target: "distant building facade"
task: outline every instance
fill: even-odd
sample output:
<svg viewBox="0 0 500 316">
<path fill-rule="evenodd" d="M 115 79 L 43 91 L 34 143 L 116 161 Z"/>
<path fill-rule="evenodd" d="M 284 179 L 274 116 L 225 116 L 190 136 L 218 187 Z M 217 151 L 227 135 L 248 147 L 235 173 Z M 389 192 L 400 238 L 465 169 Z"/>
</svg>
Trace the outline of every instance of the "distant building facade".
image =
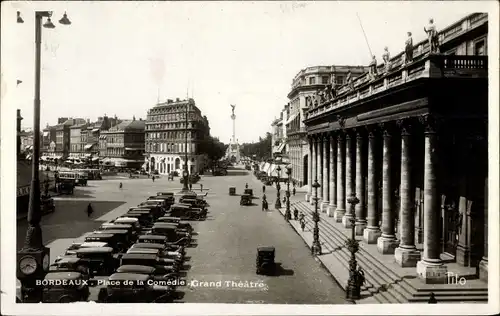
<svg viewBox="0 0 500 316">
<path fill-rule="evenodd" d="M 100 137 L 98 140 L 99 145 L 104 148 L 99 147 L 99 153 L 104 154 L 101 158 L 104 165 L 113 166 L 120 168 L 128 168 L 135 169 L 139 168 L 144 164 L 145 134 L 145 123 L 142 119 L 138 120 L 135 119 L 131 120 L 123 120 L 118 124 L 105 131 L 100 132 Z"/>
<path fill-rule="evenodd" d="M 173 171 L 177 171 L 181 174 L 184 167 L 185 153 L 187 149 L 188 163 L 188 169 L 190 173 L 198 172 L 207 165 L 206 156 L 202 151 L 202 144 L 207 141 L 210 134 L 208 119 L 204 116 L 196 105 L 194 99 L 183 100 L 177 99 L 174 101 L 169 99 L 167 102 L 157 104 L 156 106 L 149 110 L 146 122 L 146 145 L 147 167 L 151 171 L 157 170 L 161 174 L 168 174 Z M 187 138 L 187 148 L 186 147 L 186 136 Z M 188 116 L 186 121 L 186 113 Z"/>
</svg>

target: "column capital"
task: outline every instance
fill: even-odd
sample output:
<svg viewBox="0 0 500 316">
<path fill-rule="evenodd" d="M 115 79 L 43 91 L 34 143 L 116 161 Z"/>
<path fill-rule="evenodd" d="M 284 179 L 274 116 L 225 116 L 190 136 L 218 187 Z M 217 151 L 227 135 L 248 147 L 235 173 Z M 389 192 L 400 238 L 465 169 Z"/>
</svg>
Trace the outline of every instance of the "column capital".
<svg viewBox="0 0 500 316">
<path fill-rule="evenodd" d="M 392 122 L 385 122 L 383 123 L 379 123 L 378 126 L 382 132 L 383 136 L 386 137 L 391 137 L 394 133 L 395 132 L 394 123 Z"/>
<path fill-rule="evenodd" d="M 363 139 L 366 135 L 367 130 L 366 129 L 364 126 L 360 126 L 352 129 L 353 133 L 355 133 L 356 137 L 356 139 Z"/>
<path fill-rule="evenodd" d="M 426 134 L 430 134 L 437 133 L 442 123 L 442 119 L 434 115 L 428 114 L 417 117 L 419 121 L 423 126 Z"/>
<path fill-rule="evenodd" d="M 349 128 L 351 129 L 344 129 L 343 131 L 345 135 L 347 141 L 348 140 L 353 139 L 355 138 L 357 134 L 355 129 L 353 128 Z"/>
<path fill-rule="evenodd" d="M 411 135 L 414 131 L 414 125 L 412 120 L 410 119 L 398 119 L 396 122 L 397 125 L 401 131 L 401 135 L 406 136 Z"/>
<path fill-rule="evenodd" d="M 338 124 L 339 122 L 339 126 L 343 129 L 345 128 L 346 117 L 339 115 L 337 115 L 337 119 L 336 117 Z"/>
<path fill-rule="evenodd" d="M 376 125 L 367 125 L 368 126 L 365 126 L 366 131 L 367 131 L 369 139 L 370 138 L 374 138 L 379 134 L 380 130 L 380 128 Z"/>
<path fill-rule="evenodd" d="M 341 132 L 337 133 L 337 140 L 339 141 L 343 141 L 345 138 L 345 133 Z"/>
</svg>

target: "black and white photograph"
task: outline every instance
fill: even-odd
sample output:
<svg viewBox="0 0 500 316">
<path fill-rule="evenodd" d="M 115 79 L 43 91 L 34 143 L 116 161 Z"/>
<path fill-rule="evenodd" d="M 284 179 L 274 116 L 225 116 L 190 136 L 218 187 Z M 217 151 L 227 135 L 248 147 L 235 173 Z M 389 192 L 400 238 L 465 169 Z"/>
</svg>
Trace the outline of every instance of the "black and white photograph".
<svg viewBox="0 0 500 316">
<path fill-rule="evenodd" d="M 1 3 L 1 313 L 7 315 L 269 315 L 396 314 L 445 315 L 482 315 L 499 313 L 499 179 L 498 175 L 499 3 L 492 1 L 331 1 L 6 1 Z"/>
</svg>

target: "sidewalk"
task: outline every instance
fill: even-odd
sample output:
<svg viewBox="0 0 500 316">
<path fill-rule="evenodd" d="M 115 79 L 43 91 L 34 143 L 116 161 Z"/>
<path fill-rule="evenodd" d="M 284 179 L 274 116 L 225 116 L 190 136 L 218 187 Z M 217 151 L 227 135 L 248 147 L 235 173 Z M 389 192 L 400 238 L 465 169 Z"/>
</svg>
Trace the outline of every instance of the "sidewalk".
<svg viewBox="0 0 500 316">
<path fill-rule="evenodd" d="M 425 284 L 417 278 L 415 267 L 403 268 L 394 261 L 394 255 L 383 255 L 378 252 L 376 244 L 369 245 L 362 241 L 362 236 L 357 236 L 357 240 L 360 241 L 360 250 L 355 254 L 358 265 L 365 271 L 366 281 L 361 290 L 362 299 L 356 303 L 361 304 L 388 303 L 426 303 L 431 292 L 435 292 L 438 302 L 466 302 L 477 303 L 487 301 L 488 285 L 475 277 L 475 268 L 465 267 L 453 262 L 447 262 L 448 271 L 460 277 L 464 277 L 467 281 L 466 285 L 452 284 L 443 284 L 433 285 Z M 318 224 L 320 231 L 320 241 L 322 248 L 322 255 L 317 256 L 317 261 L 325 268 L 345 291 L 349 275 L 348 263 L 351 255 L 345 247 L 345 242 L 351 235 L 351 230 L 343 227 L 341 223 L 336 223 L 334 219 L 320 212 L 320 220 Z M 305 214 L 306 228 L 302 231 L 298 222 L 292 219 L 289 223 L 310 249 L 313 241 L 313 226 L 312 215 L 315 207 L 304 201 L 304 194 L 297 194 L 291 198 L 291 213 L 296 208 Z M 284 215 L 286 210 L 284 206 L 279 211 Z M 417 244 L 417 248 L 422 246 Z"/>
</svg>

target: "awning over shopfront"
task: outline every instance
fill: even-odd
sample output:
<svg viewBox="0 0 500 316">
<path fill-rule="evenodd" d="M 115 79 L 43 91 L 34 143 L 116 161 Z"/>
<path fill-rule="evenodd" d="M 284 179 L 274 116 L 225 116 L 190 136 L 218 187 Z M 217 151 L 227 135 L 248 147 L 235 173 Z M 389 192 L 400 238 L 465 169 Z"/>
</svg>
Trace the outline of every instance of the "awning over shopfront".
<svg viewBox="0 0 500 316">
<path fill-rule="evenodd" d="M 288 125 L 290 123 L 297 117 L 298 113 L 297 113 L 293 115 L 287 120 L 285 124 Z"/>
<path fill-rule="evenodd" d="M 91 149 L 94 144 L 87 144 L 86 146 L 85 144 L 85 148 L 84 146 L 85 150 L 86 150 L 90 149 L 90 147 Z"/>
<path fill-rule="evenodd" d="M 46 132 L 43 132 L 43 137 L 48 137 L 49 136 L 49 132 L 48 131 L 44 131 Z"/>
<path fill-rule="evenodd" d="M 94 157 L 93 156 L 92 161 L 98 161 L 99 159 L 99 157 Z"/>
<path fill-rule="evenodd" d="M 271 164 L 270 164 L 266 162 L 264 165 L 264 166 L 261 171 L 263 171 L 267 173 L 268 173 L 269 168 L 271 167 Z"/>
<path fill-rule="evenodd" d="M 286 143 L 284 142 L 280 144 L 274 151 L 274 153 L 281 153 L 285 147 L 286 145 Z"/>
<path fill-rule="evenodd" d="M 85 157 L 88 158 L 92 156 L 92 154 L 85 154 Z"/>
<path fill-rule="evenodd" d="M 99 131 L 99 129 L 97 128 L 93 129 L 92 130 L 93 134 L 94 133 Z"/>
<path fill-rule="evenodd" d="M 26 145 L 26 150 L 32 150 L 33 146 L 31 145 L 27 146 Z"/>
</svg>

